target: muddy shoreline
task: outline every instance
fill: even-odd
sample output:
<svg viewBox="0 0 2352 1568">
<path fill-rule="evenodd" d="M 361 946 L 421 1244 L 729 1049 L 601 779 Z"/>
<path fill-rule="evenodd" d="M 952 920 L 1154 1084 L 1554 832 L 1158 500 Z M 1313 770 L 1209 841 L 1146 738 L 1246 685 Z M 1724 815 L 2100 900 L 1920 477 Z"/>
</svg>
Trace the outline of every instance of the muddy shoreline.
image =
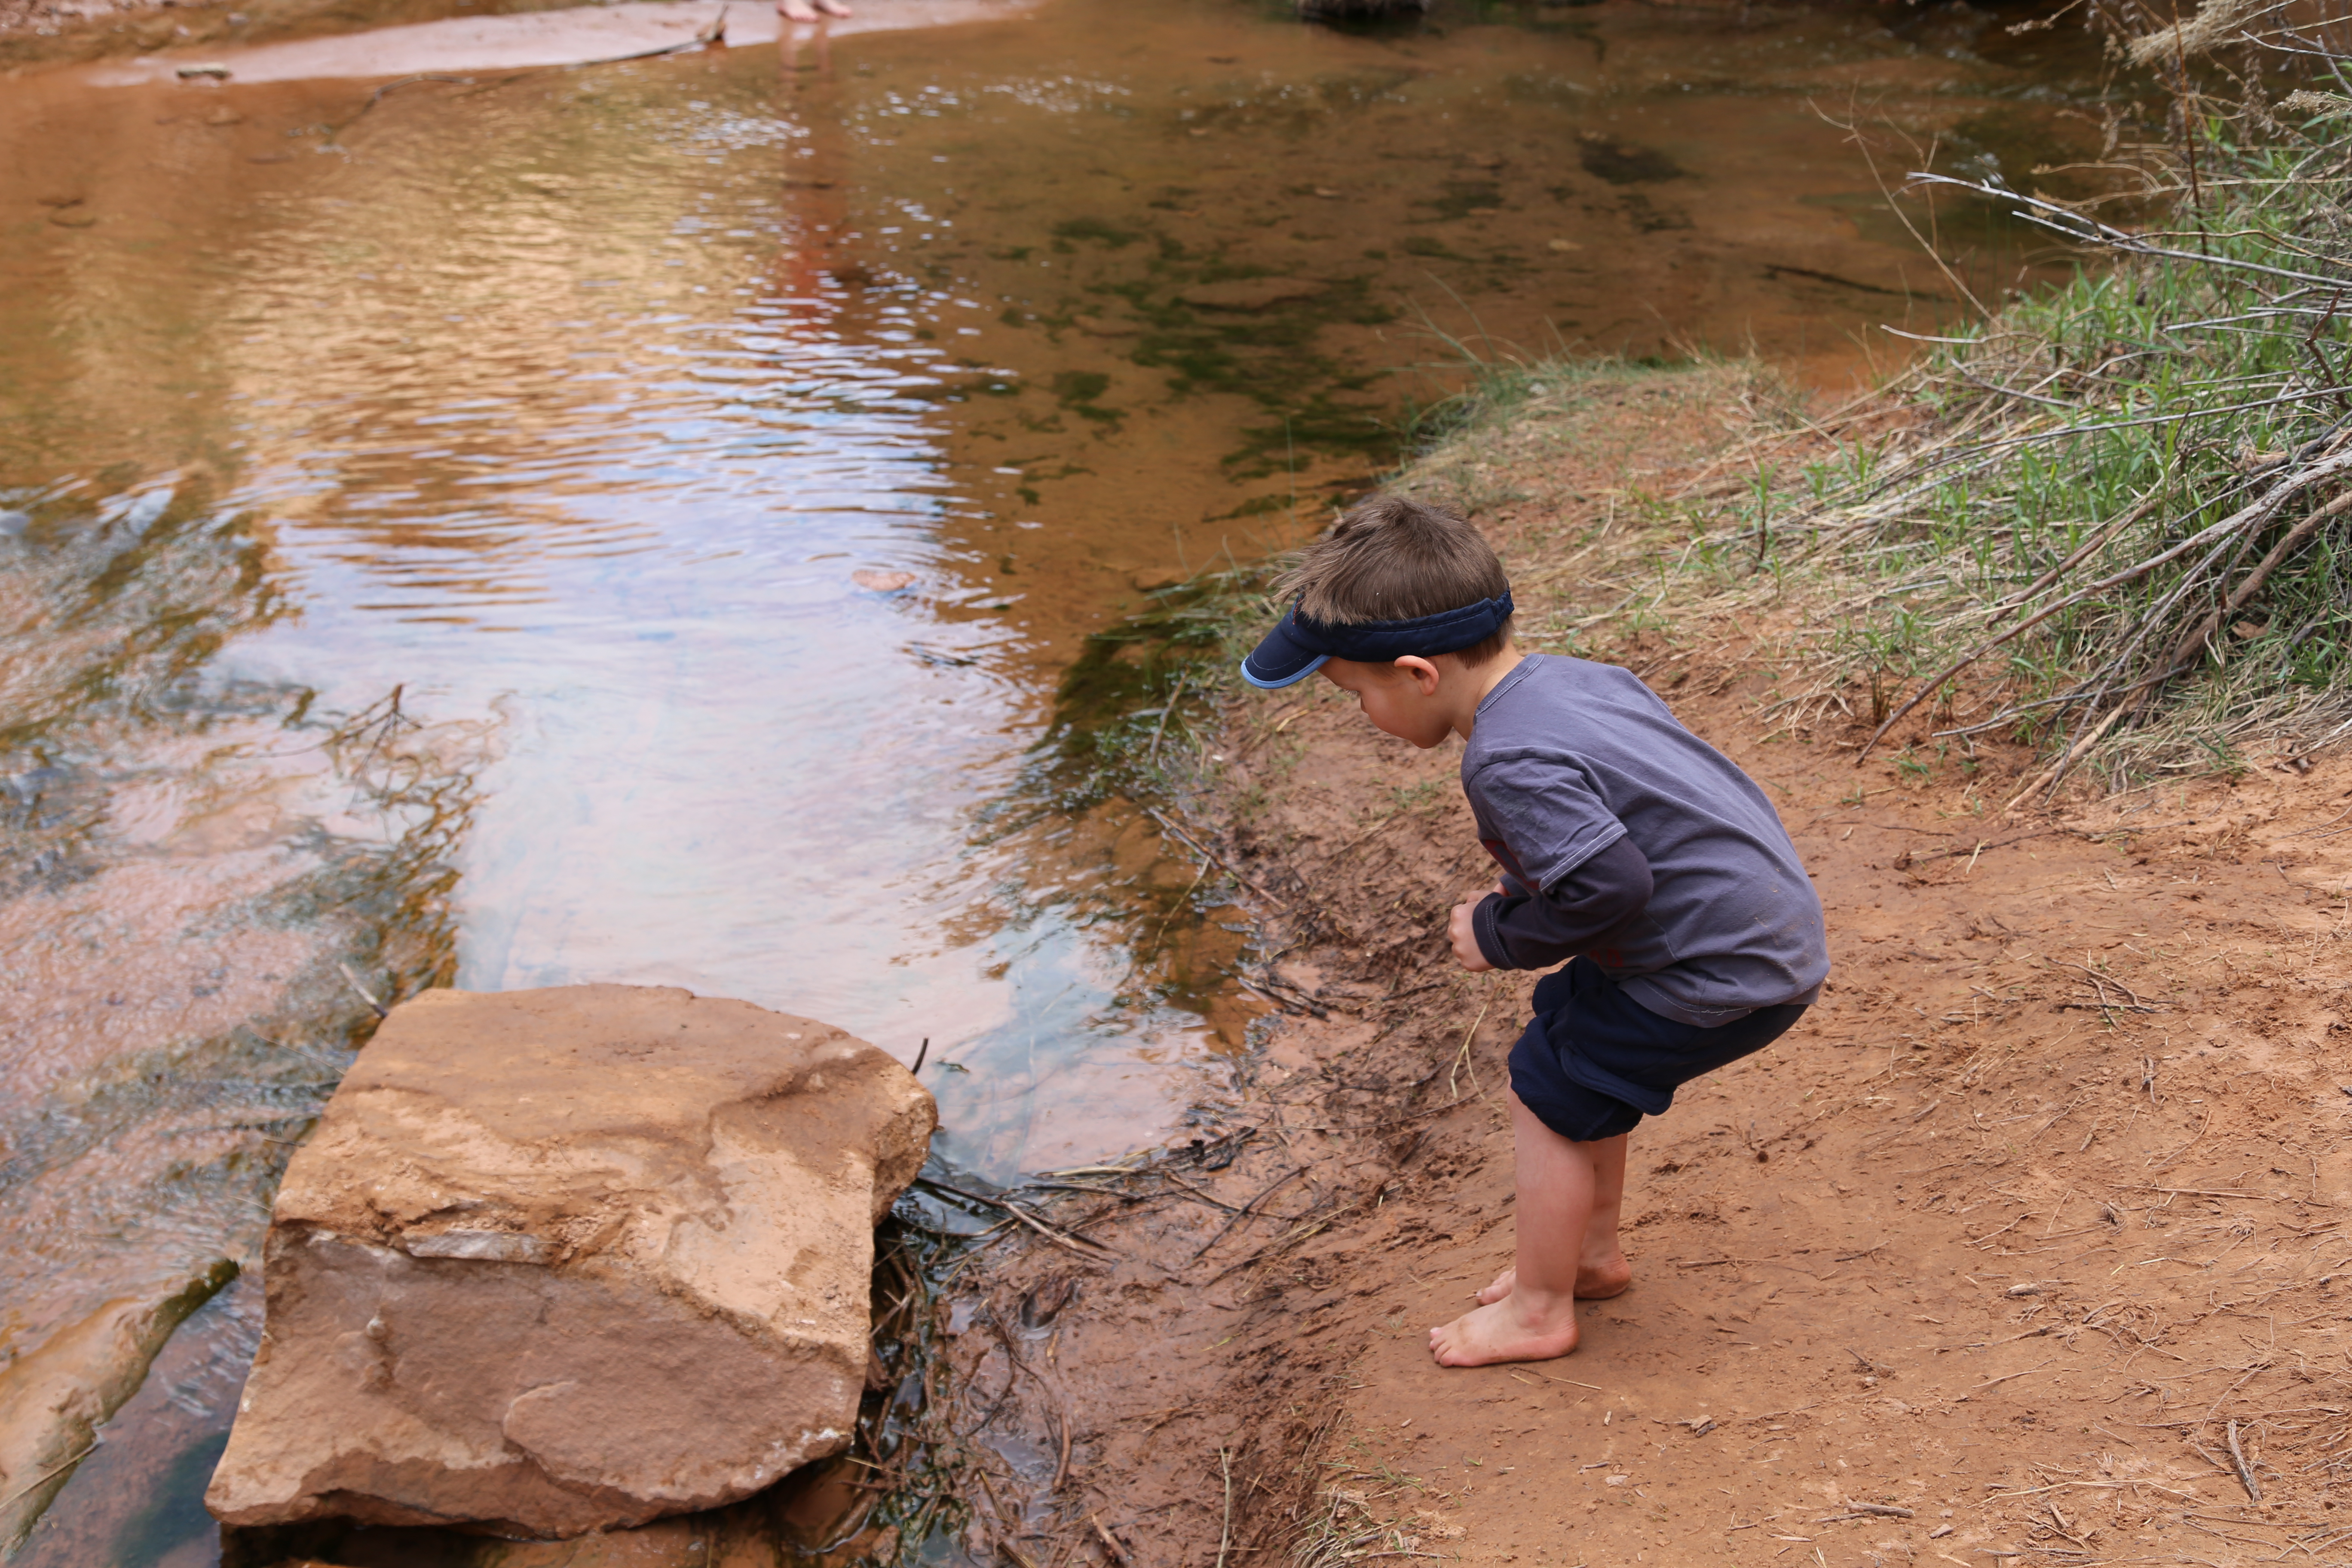
<svg viewBox="0 0 2352 1568">
<path fill-rule="evenodd" d="M 1069 1180 L 1108 1190 L 1055 1195 L 1054 1222 L 1116 1258 L 1032 1237 L 982 1263 L 954 1357 L 960 1386 L 1037 1456 L 1024 1510 L 975 1510 L 975 1561 L 1338 1563 L 1404 1551 L 1466 1563 L 1765 1561 L 1806 1541 L 1849 1563 L 2047 1549 L 2116 1556 L 2333 1538 L 2345 1425 L 2339 1300 L 2345 1115 L 2331 1071 L 2352 1017 L 2341 946 L 2352 852 L 2325 837 L 2352 784 L 2340 754 L 1990 818 L 1981 801 L 2034 762 L 2024 749 L 1981 745 L 1969 767 L 1852 763 L 1867 725 L 1831 706 L 1794 730 L 1772 717 L 1790 665 L 1781 626 L 1654 622 L 1601 626 L 1591 655 L 1627 664 L 1774 793 L 1828 907 L 1836 968 L 1822 1005 L 1780 1045 L 1692 1089 L 1637 1135 L 1628 1214 L 1634 1289 L 1589 1309 L 1585 1348 L 1560 1363 L 1459 1372 L 1432 1365 L 1423 1338 L 1510 1258 L 1510 1149 L 1499 1093 L 1532 976 L 1461 974 L 1444 952 L 1442 914 L 1485 870 L 1444 752 L 1416 755 L 1317 689 L 1231 700 L 1221 773 L 1196 800 L 1192 829 L 1272 953 L 1262 1050 L 1197 1110 L 1202 1142 Z M 1524 605 L 1607 607 L 1644 547 L 1636 502 L 1707 479 L 1710 455 L 1758 434 L 1759 383 L 1741 374 L 1602 377 L 1423 462 L 1403 483 L 1470 506 L 1507 555 Z"/>
</svg>

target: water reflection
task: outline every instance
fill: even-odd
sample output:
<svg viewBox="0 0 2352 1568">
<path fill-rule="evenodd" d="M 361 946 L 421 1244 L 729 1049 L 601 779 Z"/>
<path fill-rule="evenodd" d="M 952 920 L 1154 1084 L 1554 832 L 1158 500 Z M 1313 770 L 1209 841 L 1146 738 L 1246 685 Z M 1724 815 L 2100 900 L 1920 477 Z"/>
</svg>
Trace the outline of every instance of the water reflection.
<svg viewBox="0 0 2352 1568">
<path fill-rule="evenodd" d="M 399 670 L 415 704 L 503 717 L 505 758 L 488 773 L 465 888 L 460 984 L 497 989 L 589 978 L 678 984 L 834 1019 L 910 1059 L 920 1039 L 988 1085 L 950 1124 L 950 1153 L 1007 1174 L 1027 1159 L 1098 1145 L 1114 1123 L 1160 1121 L 1171 1085 L 1139 1079 L 1095 1084 L 1047 1138 L 1004 1143 L 1004 1072 L 1026 1085 L 1040 1028 L 1057 1070 L 1087 1077 L 1085 1040 L 1046 1016 L 1098 960 L 1065 931 L 1007 931 L 994 953 L 994 888 L 1012 875 L 1006 855 L 962 855 L 970 809 L 1009 780 L 1032 702 L 1005 595 L 958 580 L 971 553 L 941 542 L 952 519 L 985 530 L 994 513 L 948 474 L 935 404 L 968 374 L 915 331 L 950 301 L 878 289 L 835 256 L 848 225 L 839 125 L 778 111 L 774 63 L 719 72 L 681 110 L 675 82 L 565 83 L 491 108 L 493 153 L 478 155 L 484 127 L 445 116 L 386 129 L 383 153 L 355 161 L 325 226 L 368 275 L 318 276 L 322 228 L 296 228 L 242 259 L 275 324 L 239 345 L 231 372 L 248 505 L 280 520 L 279 554 L 302 588 L 303 620 L 241 645 L 240 668 L 314 683 L 332 704 Z M 1102 1043 L 1119 1060 L 1191 1021 L 1144 1016 Z M 881 595 L 857 585 L 856 569 L 906 572 L 917 587 Z M 299 403 L 278 402 L 295 342 L 306 356 Z M 446 179 L 464 193 L 426 224 Z"/>
<path fill-rule="evenodd" d="M 413 711 L 498 717 L 505 732 L 466 872 L 460 984 L 497 989 L 590 977 L 681 984 L 835 1018 L 908 1058 L 928 1035 L 937 1058 L 1002 1070 L 970 1058 L 1000 1033 L 1024 1081 L 1039 1029 L 1081 1077 L 1087 1060 L 1053 1009 L 1091 963 L 1064 933 L 1037 980 L 978 978 L 1040 942 L 1033 930 L 980 961 L 936 935 L 950 921 L 983 944 L 1003 856 L 959 859 L 969 809 L 1009 779 L 1032 693 L 1022 671 L 993 658 L 1022 641 L 1000 616 L 1014 596 L 957 581 L 967 552 L 941 546 L 942 520 L 993 515 L 947 476 L 935 405 L 972 373 L 917 336 L 918 322 L 952 301 L 882 291 L 833 258 L 848 226 L 840 126 L 778 112 L 777 60 L 720 74 L 681 107 L 675 81 L 558 81 L 488 96 L 388 99 L 301 203 L 257 202 L 230 227 L 228 275 L 184 306 L 222 323 L 207 346 L 236 504 L 265 521 L 274 566 L 300 615 L 240 640 L 229 655 L 238 678 L 309 684 L 325 707 L 353 706 L 398 679 Z M 1122 1121 L 1158 1121 L 1170 1087 L 1108 1077 L 1084 1099 Z M 1030 1153 L 1097 1145 L 1109 1124 L 1078 1121 Z M 918 588 L 883 595 L 857 587 L 853 569 L 907 571 Z M 994 1124 L 971 1129 L 1002 1173 L 1023 1156 Z M 1106 1049 L 1124 1059 L 1158 1032 L 1148 1017 Z"/>
<path fill-rule="evenodd" d="M 0 743 L 0 1023 L 13 1048 L 0 1114 L 0 1543 L 12 1543 L 95 1438 L 92 1429 L 136 1387 L 148 1355 L 241 1261 L 252 1258 L 286 1153 L 326 1101 L 371 1017 L 352 976 L 406 990 L 448 977 L 447 854 L 464 827 L 473 732 L 424 730 L 386 705 L 341 726 L 318 720 L 299 689 L 206 678 L 220 646 L 261 633 L 285 613 L 248 519 L 223 515 L 201 483 L 121 488 L 59 483 L 0 512 L 0 600 L 16 650 L 5 669 L 10 724 Z"/>
</svg>

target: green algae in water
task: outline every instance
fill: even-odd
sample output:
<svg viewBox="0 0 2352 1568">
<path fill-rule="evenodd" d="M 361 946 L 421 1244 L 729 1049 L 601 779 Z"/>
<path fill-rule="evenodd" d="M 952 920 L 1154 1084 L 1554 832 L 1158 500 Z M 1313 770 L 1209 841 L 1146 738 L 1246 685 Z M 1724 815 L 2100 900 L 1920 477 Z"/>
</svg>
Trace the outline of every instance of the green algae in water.
<svg viewBox="0 0 2352 1568">
<path fill-rule="evenodd" d="M 1267 591 L 1273 573 L 1263 566 L 1201 574 L 1150 594 L 1149 606 L 1088 636 L 1055 689 L 1052 718 L 1017 788 L 992 812 L 999 831 L 1009 832 L 1047 815 L 1078 815 L 1117 799 L 1167 799 L 1178 754 L 1198 742 L 1196 724 L 1213 719 L 1211 703 L 1247 637 L 1274 613 Z"/>
</svg>

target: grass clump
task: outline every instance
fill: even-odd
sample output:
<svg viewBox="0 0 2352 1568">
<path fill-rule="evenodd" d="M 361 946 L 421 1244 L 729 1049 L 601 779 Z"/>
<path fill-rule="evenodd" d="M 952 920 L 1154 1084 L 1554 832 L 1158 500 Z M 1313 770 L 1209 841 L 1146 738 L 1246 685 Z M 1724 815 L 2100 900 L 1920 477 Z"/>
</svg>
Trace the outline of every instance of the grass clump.
<svg viewBox="0 0 2352 1568">
<path fill-rule="evenodd" d="M 1954 679 L 1988 669 L 1983 711 L 1935 732 L 1956 739 L 2000 729 L 2023 739 L 2064 743 L 2056 775 L 2109 733 L 2137 726 L 2142 764 L 2179 766 L 2191 731 L 2232 736 L 2333 711 L 2351 668 L 2344 635 L 2352 603 L 2352 402 L 2339 378 L 2347 327 L 2338 307 L 2352 280 L 2346 227 L 2347 151 L 2290 142 L 2235 151 L 2234 178 L 2192 229 L 2138 237 L 2036 202 L 2026 214 L 2121 253 L 2117 268 L 2011 309 L 1921 369 L 1912 405 L 1927 416 L 1920 427 L 1813 467 L 1801 551 L 1862 562 L 1905 584 L 1859 646 L 1910 686 L 1879 720 L 1879 735 Z"/>
<path fill-rule="evenodd" d="M 2052 761 L 2011 804 L 2050 790 L 2088 760 L 2116 784 L 2156 774 L 2234 766 L 2257 742 L 2296 754 L 2352 730 L 2352 99 L 2303 90 L 2277 106 L 2190 123 L 2166 175 L 2133 196 L 2168 214 L 2159 228 L 2104 222 L 2095 209 L 1930 175 L 1917 184 L 1961 187 L 2083 248 L 2103 265 L 1948 338 L 1883 397 L 1855 406 L 1827 449 L 1759 476 L 1707 538 L 1711 556 L 1776 574 L 1807 568 L 1810 597 L 1845 605 L 1826 701 L 1859 684 L 1870 691 L 1871 748 L 1926 705 L 1933 740 L 1967 743 L 1989 731 L 2045 749 Z"/>
</svg>

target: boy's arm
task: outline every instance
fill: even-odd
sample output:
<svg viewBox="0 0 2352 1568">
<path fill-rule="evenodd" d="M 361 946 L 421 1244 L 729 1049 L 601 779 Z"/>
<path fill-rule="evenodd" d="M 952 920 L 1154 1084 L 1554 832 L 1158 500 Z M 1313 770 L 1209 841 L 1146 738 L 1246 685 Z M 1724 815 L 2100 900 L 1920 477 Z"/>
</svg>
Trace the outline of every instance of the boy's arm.
<svg viewBox="0 0 2352 1568">
<path fill-rule="evenodd" d="M 1654 882 L 1649 863 L 1629 837 L 1621 837 L 1546 890 L 1533 897 L 1486 896 L 1473 911 L 1473 929 L 1481 955 L 1496 969 L 1545 969 L 1593 948 L 1603 935 L 1645 909 L 1652 896 Z"/>
</svg>

